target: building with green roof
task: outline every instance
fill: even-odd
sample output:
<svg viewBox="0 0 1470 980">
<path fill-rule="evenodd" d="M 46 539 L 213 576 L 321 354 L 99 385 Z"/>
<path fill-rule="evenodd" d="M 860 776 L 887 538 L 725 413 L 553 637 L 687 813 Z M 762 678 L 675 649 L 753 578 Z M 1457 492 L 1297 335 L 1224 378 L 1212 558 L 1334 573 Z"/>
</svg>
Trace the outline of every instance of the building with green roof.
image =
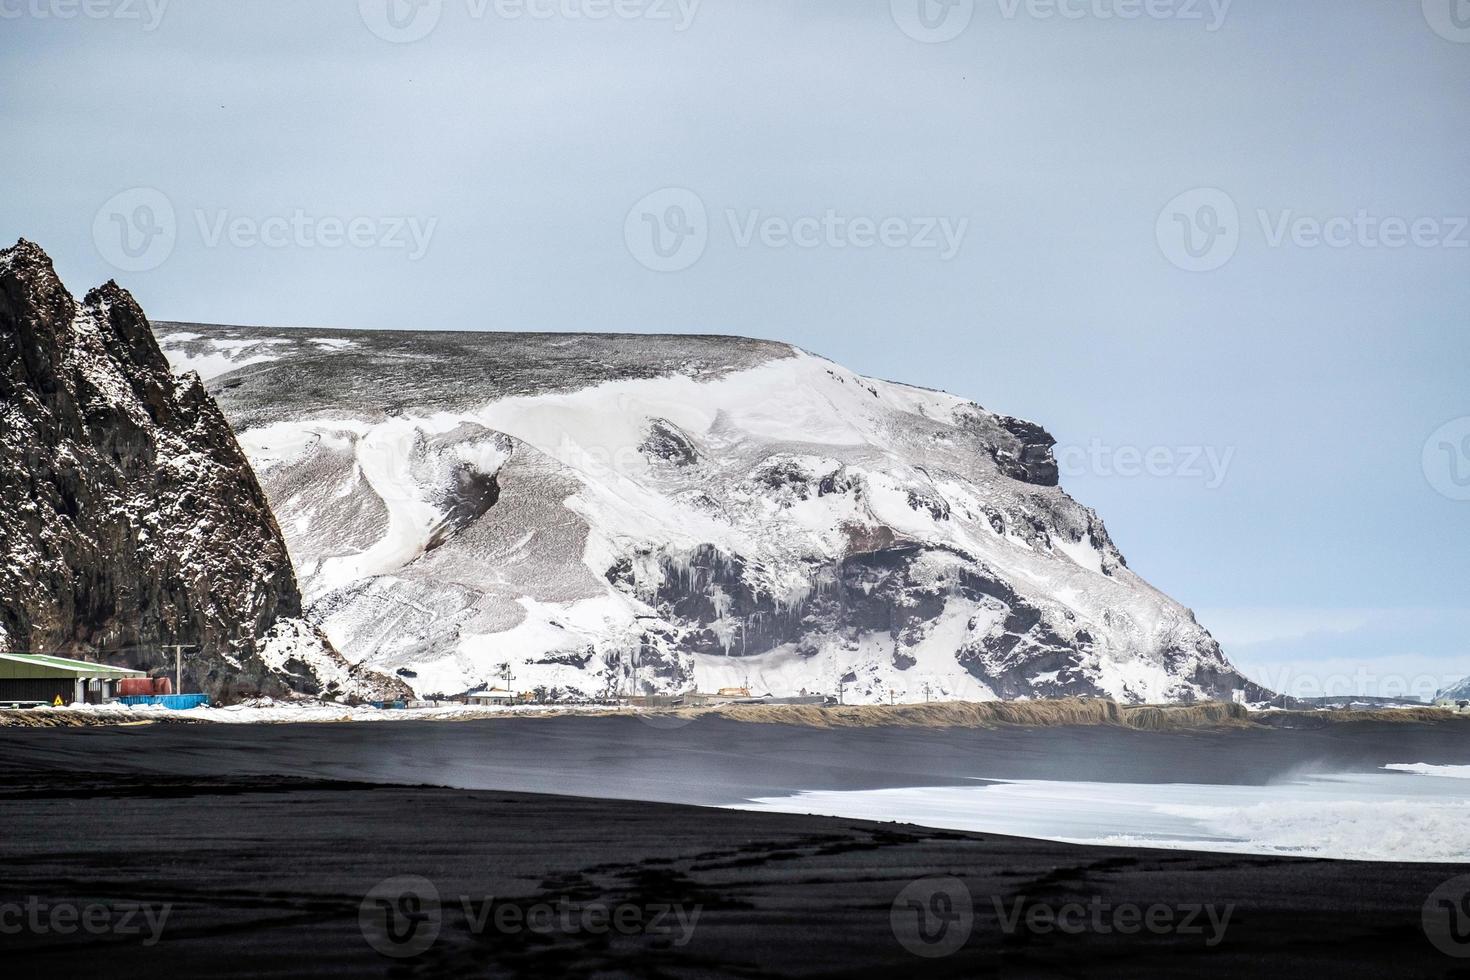
<svg viewBox="0 0 1470 980">
<path fill-rule="evenodd" d="M 115 696 L 117 684 L 121 679 L 146 676 L 145 672 L 102 664 L 47 655 L 0 653 L 0 704 L 53 704 L 58 698 L 65 704 L 76 702 L 101 702 Z"/>
</svg>

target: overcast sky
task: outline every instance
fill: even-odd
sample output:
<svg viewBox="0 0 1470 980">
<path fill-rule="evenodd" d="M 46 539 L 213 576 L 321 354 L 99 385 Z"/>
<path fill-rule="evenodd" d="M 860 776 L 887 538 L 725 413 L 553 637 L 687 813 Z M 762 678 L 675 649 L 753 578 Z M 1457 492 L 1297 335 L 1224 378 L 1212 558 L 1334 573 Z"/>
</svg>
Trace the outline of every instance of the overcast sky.
<svg viewBox="0 0 1470 980">
<path fill-rule="evenodd" d="M 417 329 L 721 332 L 786 339 L 868 374 L 949 390 L 1044 424 L 1060 439 L 1065 487 L 1101 513 L 1133 568 L 1195 610 L 1256 679 L 1303 694 L 1328 680 L 1374 694 L 1470 673 L 1470 422 L 1470 12 L 1455 0 L 568 0 L 243 0 L 0 0 L 0 236 L 39 241 L 75 292 L 115 276 L 156 320 Z"/>
</svg>

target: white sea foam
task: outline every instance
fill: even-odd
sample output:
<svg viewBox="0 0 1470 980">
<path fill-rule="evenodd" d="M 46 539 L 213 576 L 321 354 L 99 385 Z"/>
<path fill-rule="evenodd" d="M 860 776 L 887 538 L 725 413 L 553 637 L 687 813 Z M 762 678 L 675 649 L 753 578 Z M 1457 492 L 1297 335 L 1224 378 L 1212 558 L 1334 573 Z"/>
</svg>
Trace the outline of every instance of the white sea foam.
<svg viewBox="0 0 1470 980">
<path fill-rule="evenodd" d="M 1458 779 L 1407 780 L 1397 772 L 1314 776 L 1266 786 L 1076 782 L 1035 780 L 997 781 L 975 786 L 907 788 L 857 792 L 810 792 L 748 801 L 744 808 L 912 823 L 943 828 L 1006 834 L 1088 844 L 1178 848 L 1236 853 L 1292 855 L 1358 860 L 1470 862 L 1470 787 Z"/>
<path fill-rule="evenodd" d="M 1382 767 L 1386 770 L 1405 772 L 1409 773 L 1455 779 L 1470 779 L 1470 766 L 1464 765 L 1439 765 L 1422 763 L 1412 764 L 1390 764 Z"/>
</svg>

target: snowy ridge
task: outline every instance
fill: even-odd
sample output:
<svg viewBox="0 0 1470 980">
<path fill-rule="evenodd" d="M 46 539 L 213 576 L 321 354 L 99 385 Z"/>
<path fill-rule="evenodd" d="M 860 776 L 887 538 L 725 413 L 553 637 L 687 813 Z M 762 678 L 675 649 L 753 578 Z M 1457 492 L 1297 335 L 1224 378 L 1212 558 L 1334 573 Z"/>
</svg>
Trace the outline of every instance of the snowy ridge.
<svg viewBox="0 0 1470 980">
<path fill-rule="evenodd" d="M 1436 700 L 1445 701 L 1470 700 L 1470 676 L 1437 693 Z"/>
<path fill-rule="evenodd" d="M 1255 696 L 1190 612 L 1130 573 L 1098 517 L 1060 490 L 1045 430 L 944 393 L 865 378 L 790 346 L 729 338 L 343 332 L 314 340 L 298 332 L 224 327 L 219 340 L 255 361 L 210 383 L 266 489 L 301 578 L 310 613 L 348 660 L 401 677 L 421 695 L 457 693 L 494 683 L 508 664 L 516 687 L 582 696 L 749 687 L 754 694 L 842 693 L 849 703 L 1102 694 L 1128 702 Z M 189 348 L 182 366 L 216 355 L 207 326 L 160 325 L 165 352 Z"/>
</svg>

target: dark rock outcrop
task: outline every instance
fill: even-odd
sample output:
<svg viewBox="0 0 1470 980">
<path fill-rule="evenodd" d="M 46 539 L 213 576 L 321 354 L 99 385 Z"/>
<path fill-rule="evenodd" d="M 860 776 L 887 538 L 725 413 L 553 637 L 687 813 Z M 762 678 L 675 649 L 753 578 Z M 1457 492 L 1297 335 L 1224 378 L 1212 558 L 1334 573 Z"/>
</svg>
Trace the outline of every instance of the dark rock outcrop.
<svg viewBox="0 0 1470 980">
<path fill-rule="evenodd" d="M 703 544 L 679 561 L 657 555 L 659 573 L 651 589 L 638 579 L 635 562 L 623 559 L 607 571 L 607 578 L 615 587 L 644 599 L 658 611 L 661 620 L 679 625 L 672 633 L 644 637 L 644 657 L 651 657 L 657 650 L 738 657 L 756 656 L 786 645 L 813 648 L 818 639 L 834 639 L 854 645 L 864 636 L 886 636 L 892 643 L 891 663 L 900 671 L 912 669 L 918 661 L 907 651 L 919 645 L 956 600 L 982 612 L 992 621 L 978 630 L 975 617 L 969 622 L 969 637 L 954 653 L 966 671 L 1004 699 L 1104 695 L 1086 664 L 1094 640 L 1085 629 L 1061 636 L 1038 610 L 1003 579 L 966 555 L 941 546 L 899 541 L 810 568 L 811 588 L 795 595 L 775 596 L 757 584 L 746 559 Z M 1165 650 L 1163 656 L 1182 678 L 1209 692 L 1243 691 L 1250 700 L 1265 700 L 1271 693 L 1243 679 L 1226 661 L 1212 638 L 1199 648 Z M 666 675 L 677 675 L 677 659 L 665 658 Z M 1194 693 L 1181 685 L 1177 700 L 1194 701 Z M 1191 675 L 1187 666 L 1200 665 Z"/>
<path fill-rule="evenodd" d="M 302 615 L 301 595 L 284 540 L 254 473 L 225 419 L 195 374 L 176 379 L 154 339 L 148 320 L 129 294 L 113 282 L 93 290 L 77 305 L 40 247 L 24 240 L 0 253 L 0 650 L 86 656 L 145 670 L 171 669 L 174 659 L 163 647 L 180 643 L 196 648 L 185 656 L 185 689 L 227 697 L 327 688 L 299 652 L 345 676 L 352 672 L 317 630 L 294 629 L 306 639 L 272 668 L 259 647 L 273 627 Z"/>
<path fill-rule="evenodd" d="M 1036 423 L 1007 416 L 1000 416 L 997 420 L 1000 427 L 1012 439 L 996 449 L 995 458 L 1002 471 L 1016 479 L 1043 486 L 1057 486 L 1059 482 L 1059 469 L 1052 452 L 1057 440 L 1045 429 Z"/>
<path fill-rule="evenodd" d="M 648 425 L 645 440 L 640 446 L 640 451 L 651 458 L 658 459 L 682 467 L 691 466 L 698 462 L 699 455 L 689 436 L 672 423 L 662 419 L 652 419 Z"/>
</svg>

